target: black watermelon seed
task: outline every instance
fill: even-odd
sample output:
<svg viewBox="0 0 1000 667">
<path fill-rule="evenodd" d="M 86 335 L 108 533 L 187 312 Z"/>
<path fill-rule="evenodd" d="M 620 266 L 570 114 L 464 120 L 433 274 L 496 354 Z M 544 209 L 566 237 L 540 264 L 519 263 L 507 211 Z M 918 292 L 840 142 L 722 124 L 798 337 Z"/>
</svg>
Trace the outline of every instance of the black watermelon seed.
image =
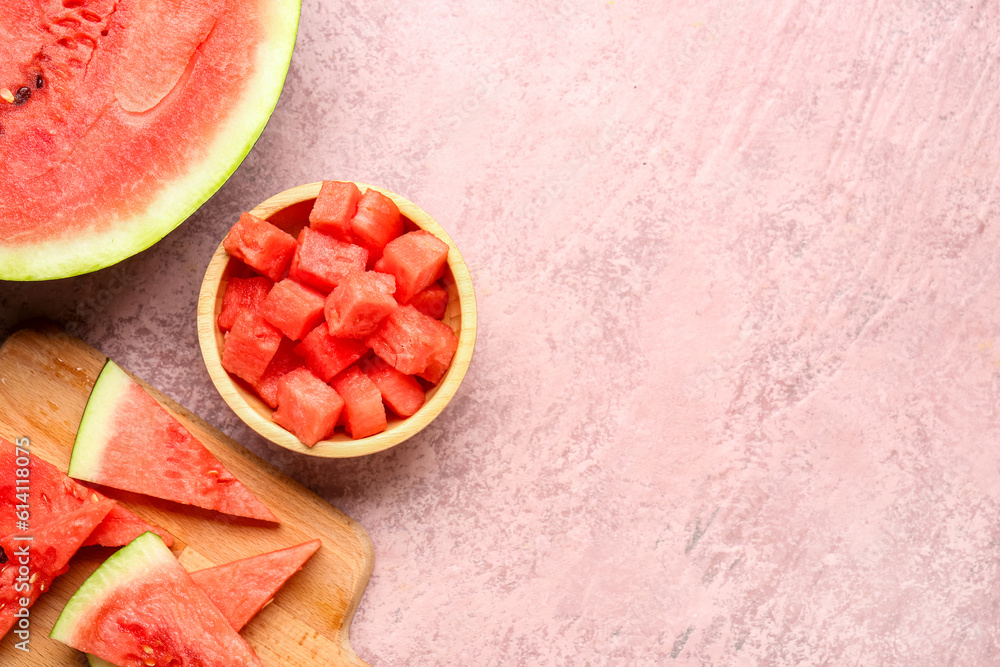
<svg viewBox="0 0 1000 667">
<path fill-rule="evenodd" d="M 0 547 L 0 564 L 4 564 L 8 562 L 8 557 L 6 553 L 3 548 L 4 547 Z"/>
<path fill-rule="evenodd" d="M 36 89 L 40 89 L 43 88 L 44 84 L 44 79 L 42 75 L 43 74 L 38 74 L 37 76 L 36 74 L 35 85 Z"/>
<path fill-rule="evenodd" d="M 32 91 L 29 87 L 25 86 L 19 88 L 15 94 L 14 104 L 18 106 L 24 104 L 31 96 Z"/>
</svg>

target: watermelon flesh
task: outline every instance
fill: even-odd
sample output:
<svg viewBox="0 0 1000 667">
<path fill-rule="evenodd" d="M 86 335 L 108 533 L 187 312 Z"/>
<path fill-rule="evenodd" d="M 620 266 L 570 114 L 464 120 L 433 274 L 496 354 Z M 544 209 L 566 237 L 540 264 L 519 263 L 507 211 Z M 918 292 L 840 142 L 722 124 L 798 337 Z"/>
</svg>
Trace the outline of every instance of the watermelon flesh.
<svg viewBox="0 0 1000 667">
<path fill-rule="evenodd" d="M 262 378 L 279 347 L 282 340 L 282 334 L 280 330 L 268 322 L 259 314 L 247 311 L 237 317 L 231 330 L 225 334 L 221 363 L 226 370 L 252 385 L 256 385 Z"/>
<path fill-rule="evenodd" d="M 429 232 L 422 230 L 414 230 L 392 240 L 385 246 L 382 256 L 374 266 L 375 270 L 394 275 L 396 284 L 395 298 L 400 303 L 408 303 L 416 294 L 430 286 L 442 276 L 448 257 L 448 245 Z"/>
<path fill-rule="evenodd" d="M 345 402 L 337 392 L 307 369 L 301 368 L 290 372 L 280 379 L 278 385 L 278 408 L 273 414 L 274 422 L 293 433 L 305 444 L 310 447 L 332 434 L 337 424 Z"/>
<path fill-rule="evenodd" d="M 106 267 L 153 244 L 195 211 L 234 171 L 260 134 L 278 98 L 294 45 L 299 11 L 298 0 L 66 0 L 62 1 L 4 0 L 0 5 L 0 86 L 14 92 L 15 104 L 0 104 L 0 280 L 36 280 L 64 277 Z"/>
<path fill-rule="evenodd" d="M 377 387 L 382 397 L 383 403 L 401 417 L 406 418 L 416 413 L 425 402 L 425 391 L 419 381 L 411 375 L 405 375 L 379 357 L 375 356 L 357 364 Z"/>
<path fill-rule="evenodd" d="M 294 348 L 295 354 L 304 360 L 308 368 L 324 382 L 330 382 L 336 375 L 366 354 L 368 349 L 364 342 L 354 339 L 331 337 L 327 324 L 323 323 L 311 332 Z"/>
<path fill-rule="evenodd" d="M 277 517 L 225 468 L 215 456 L 136 382 L 113 362 L 108 360 L 90 395 L 73 448 L 68 474 L 77 479 L 234 515 L 278 523 Z"/>
<path fill-rule="evenodd" d="M 260 313 L 261 305 L 273 286 L 273 282 L 262 276 L 246 278 L 233 277 L 229 279 L 224 293 L 222 306 L 217 321 L 220 330 L 227 331 L 231 329 L 238 316 L 244 312 Z"/>
<path fill-rule="evenodd" d="M 317 539 L 296 546 L 255 556 L 191 573 L 193 580 L 208 596 L 224 615 L 234 629 L 238 631 L 266 605 L 291 576 L 301 569 L 306 561 L 321 547 L 321 541 Z"/>
<path fill-rule="evenodd" d="M 255 387 L 262 400 L 273 409 L 278 406 L 278 384 L 281 378 L 291 371 L 304 366 L 303 360 L 293 352 L 295 343 L 284 337 L 278 349 L 257 385 Z"/>
<path fill-rule="evenodd" d="M 440 320 L 444 318 L 449 301 L 448 291 L 438 282 L 436 282 L 425 289 L 419 292 L 409 301 L 409 305 L 411 305 L 424 314 L 435 319 Z"/>
<path fill-rule="evenodd" d="M 30 607 L 38 597 L 47 590 L 54 578 L 65 571 L 69 561 L 86 539 L 107 515 L 114 505 L 113 501 L 104 498 L 92 503 L 87 503 L 75 510 L 27 533 L 9 535 L 0 540 L 0 546 L 3 556 L 0 566 L 0 637 L 4 636 L 18 621 L 16 614 L 23 606 Z M 28 568 L 28 576 L 23 576 L 22 565 Z M 29 600 L 29 605 L 21 605 L 22 598 Z M 30 540 L 18 540 L 27 535 Z"/>
<path fill-rule="evenodd" d="M 51 464 L 32 453 L 29 462 L 30 485 L 29 490 L 30 518 L 32 525 L 41 525 L 66 515 L 90 503 L 96 503 L 105 499 L 103 495 L 74 481 Z M 165 531 L 149 524 L 116 503 L 111 510 L 84 542 L 84 546 L 93 544 L 112 547 L 123 546 L 144 532 L 154 531 L 170 546 L 173 542 L 173 537 Z M 4 508 L 0 514 L 0 535 L 7 535 L 15 532 L 17 523 L 16 507 L 20 502 L 15 475 L 17 468 L 17 451 L 14 445 L 0 437 L 0 507 Z"/>
<path fill-rule="evenodd" d="M 223 244 L 228 254 L 242 261 L 274 282 L 279 281 L 287 270 L 296 248 L 296 239 L 274 225 L 245 211 L 225 237 Z"/>
<path fill-rule="evenodd" d="M 293 340 L 299 340 L 324 320 L 324 295 L 291 279 L 285 279 L 275 285 L 263 302 L 260 314 L 270 323 L 279 329 L 284 335 Z"/>
<path fill-rule="evenodd" d="M 204 667 L 261 666 L 260 660 L 204 592 L 193 580 L 159 538 L 147 532 L 110 557 L 69 600 L 50 634 L 52 638 L 116 665 L 172 665 L 176 667 Z"/>
<path fill-rule="evenodd" d="M 343 398 L 344 404 L 343 410 L 345 427 L 352 437 L 356 439 L 370 436 L 386 430 L 387 420 L 381 394 L 377 386 L 356 366 L 351 366 L 336 377 L 332 383 L 335 390 Z"/>
<path fill-rule="evenodd" d="M 295 252 L 290 269 L 289 276 L 299 282 L 310 286 L 326 294 L 333 290 L 342 279 L 351 273 L 365 271 L 369 253 L 360 246 L 344 242 L 306 227 L 301 230 L 298 241 L 298 247 Z"/>
<path fill-rule="evenodd" d="M 357 211 L 358 203 L 362 196 L 361 190 L 352 182 L 324 181 L 309 215 L 309 227 L 315 230 L 329 235 L 341 241 L 352 242 L 353 240 L 350 224 Z"/>
<path fill-rule="evenodd" d="M 393 276 L 372 271 L 349 275 L 330 293 L 325 302 L 324 310 L 329 334 L 334 337 L 363 339 L 370 335 L 378 326 L 398 305 L 393 295 L 396 289 Z"/>
<path fill-rule="evenodd" d="M 403 233 L 403 220 L 398 207 L 392 199 L 369 187 L 358 202 L 357 212 L 351 222 L 351 231 L 357 241 L 368 250 L 370 263 L 380 258 L 384 246 Z"/>
<path fill-rule="evenodd" d="M 420 312 L 409 304 L 398 308 L 389 315 L 375 333 L 367 339 L 367 343 L 377 355 L 403 373 L 409 375 L 416 374 L 436 383 L 441 379 L 457 349 L 457 338 L 448 326 Z"/>
</svg>

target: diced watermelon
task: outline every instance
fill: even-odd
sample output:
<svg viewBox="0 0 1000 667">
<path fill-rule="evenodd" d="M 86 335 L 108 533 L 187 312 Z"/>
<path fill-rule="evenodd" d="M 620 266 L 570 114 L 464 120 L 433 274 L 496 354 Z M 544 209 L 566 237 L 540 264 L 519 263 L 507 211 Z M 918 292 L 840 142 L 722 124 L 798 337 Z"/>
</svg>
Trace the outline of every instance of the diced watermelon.
<svg viewBox="0 0 1000 667">
<path fill-rule="evenodd" d="M 309 224 L 312 229 L 329 235 L 346 242 L 354 242 L 350 224 L 357 211 L 358 203 L 362 196 L 361 190 L 352 182 L 324 181 L 309 216 Z"/>
<path fill-rule="evenodd" d="M 311 332 L 294 348 L 294 352 L 305 361 L 308 368 L 316 375 L 325 382 L 330 382 L 333 377 L 362 357 L 368 351 L 368 346 L 360 340 L 334 337 L 330 335 L 327 324 L 323 323 L 318 326 Z"/>
<path fill-rule="evenodd" d="M 238 258 L 275 282 L 279 281 L 288 267 L 296 248 L 295 238 L 272 224 L 245 211 L 224 239 L 224 248 L 230 256 Z"/>
<path fill-rule="evenodd" d="M 304 443 L 310 447 L 332 434 L 340 417 L 345 402 L 337 392 L 307 369 L 301 368 L 289 372 L 278 381 L 278 408 L 273 414 L 274 422 L 291 432 Z"/>
<path fill-rule="evenodd" d="M 351 221 L 351 230 L 360 245 L 364 246 L 369 251 L 369 260 L 373 262 L 380 257 L 384 246 L 403 232 L 403 222 L 399 209 L 392 199 L 370 187 L 364 194 L 358 203 L 357 213 Z"/>
<path fill-rule="evenodd" d="M 269 323 L 259 314 L 245 311 L 237 317 L 232 328 L 225 336 L 221 364 L 226 370 L 254 386 L 259 382 L 276 352 L 282 339 L 282 332 Z"/>
<path fill-rule="evenodd" d="M 5 636 L 18 619 L 15 615 L 20 609 L 30 607 L 39 596 L 48 589 L 54 578 L 65 571 L 69 561 L 86 539 L 102 521 L 114 506 L 114 501 L 103 498 L 98 502 L 85 504 L 73 511 L 31 530 L 5 536 L 0 542 L 0 552 L 4 557 L 0 564 L 0 637 Z M 21 575 L 26 570 L 29 574 Z"/>
<path fill-rule="evenodd" d="M 387 428 L 387 420 L 381 394 L 377 386 L 356 366 L 352 365 L 334 378 L 332 384 L 335 390 L 344 399 L 344 422 L 347 430 L 354 439 L 367 437 L 379 433 Z"/>
<path fill-rule="evenodd" d="M 382 256 L 375 265 L 375 270 L 394 275 L 396 279 L 396 300 L 400 303 L 408 303 L 417 293 L 431 285 L 440 278 L 447 263 L 448 245 L 429 232 L 422 230 L 414 230 L 394 239 L 385 246 Z"/>
<path fill-rule="evenodd" d="M 233 515 L 278 523 L 278 518 L 258 499 L 189 431 L 139 384 L 109 359 L 91 391 L 74 443 L 68 474 L 76 479 Z"/>
<path fill-rule="evenodd" d="M 289 278 L 275 284 L 261 305 L 260 314 L 269 322 L 293 340 L 299 340 L 324 320 L 324 295 Z"/>
<path fill-rule="evenodd" d="M 39 457 L 35 452 L 27 456 L 30 484 L 28 503 L 30 507 L 30 520 L 33 525 L 39 526 L 64 516 L 87 504 L 95 504 L 105 499 L 104 495 L 86 487 L 71 479 L 52 464 Z M 172 536 L 164 530 L 149 524 L 119 505 L 115 505 L 100 524 L 85 541 L 84 545 L 96 544 L 109 547 L 123 546 L 144 532 L 153 531 L 160 535 L 169 546 L 174 542 Z M 16 475 L 18 454 L 14 444 L 0 437 L 0 517 L 0 536 L 14 533 L 17 527 L 16 505 L 25 503 L 17 496 L 24 488 L 18 485 Z"/>
<path fill-rule="evenodd" d="M 273 284 L 270 279 L 260 276 L 245 278 L 232 277 L 228 281 L 220 313 L 218 317 L 218 325 L 221 331 L 228 331 L 233 325 L 239 314 L 246 311 L 259 313 L 261 304 L 271 289 Z"/>
<path fill-rule="evenodd" d="M 348 275 L 328 296 L 325 303 L 325 314 L 330 335 L 337 337 L 363 339 L 372 334 L 382 320 L 398 306 L 393 296 L 395 289 L 395 281 L 392 275 L 371 271 Z"/>
<path fill-rule="evenodd" d="M 299 545 L 247 558 L 191 573 L 191 578 L 206 594 L 237 632 L 266 605 L 285 584 L 321 546 L 321 541 L 317 539 Z"/>
<path fill-rule="evenodd" d="M 405 418 L 413 415 L 421 408 L 425 400 L 425 393 L 423 387 L 415 377 L 401 373 L 378 356 L 374 356 L 361 361 L 357 364 L 378 388 L 384 403 L 399 416 Z"/>
<path fill-rule="evenodd" d="M 287 338 L 283 338 L 279 347 L 259 382 L 255 387 L 259 395 L 266 404 L 273 409 L 278 406 L 278 380 L 287 373 L 297 368 L 302 368 L 304 364 L 303 360 L 293 352 L 295 343 Z"/>
<path fill-rule="evenodd" d="M 288 276 L 299 282 L 311 286 L 327 295 L 345 277 L 351 273 L 365 271 L 368 259 L 368 252 L 363 247 L 340 241 L 328 235 L 317 232 L 306 226 L 300 233 L 297 246 Z"/>
<path fill-rule="evenodd" d="M 434 384 L 439 383 L 444 376 L 457 350 L 458 341 L 449 328 L 447 331 L 441 329 L 437 338 L 437 345 L 426 368 L 416 375 Z"/>
<path fill-rule="evenodd" d="M 422 375 L 431 367 L 430 375 L 440 380 L 457 348 L 457 338 L 448 326 L 420 312 L 410 305 L 399 307 L 385 319 L 378 329 L 366 341 L 375 353 L 405 375 Z M 443 362 L 444 368 L 438 376 L 439 367 Z"/>
<path fill-rule="evenodd" d="M 419 292 L 410 300 L 409 305 L 414 306 L 418 310 L 428 316 L 438 320 L 442 320 L 446 312 L 449 301 L 448 291 L 440 282 L 436 282 L 425 289 Z"/>
</svg>

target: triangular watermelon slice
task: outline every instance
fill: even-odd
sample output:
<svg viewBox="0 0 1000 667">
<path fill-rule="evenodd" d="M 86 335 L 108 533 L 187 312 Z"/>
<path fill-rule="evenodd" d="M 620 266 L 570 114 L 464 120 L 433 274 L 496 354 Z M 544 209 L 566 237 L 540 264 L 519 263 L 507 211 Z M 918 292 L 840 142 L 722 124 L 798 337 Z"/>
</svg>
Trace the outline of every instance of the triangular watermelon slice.
<svg viewBox="0 0 1000 667">
<path fill-rule="evenodd" d="M 191 573 L 192 579 L 207 595 L 237 632 L 267 604 L 291 576 L 300 569 L 321 545 L 321 541 L 317 539 L 296 546 L 255 556 Z M 116 667 L 107 661 L 92 655 L 87 655 L 91 667 Z"/>
<path fill-rule="evenodd" d="M 116 665 L 150 664 L 155 665 L 199 665 L 203 667 L 261 666 L 259 659 L 156 535 L 147 532 L 110 557 L 81 587 L 70 599 L 51 632 L 50 637 Z"/>
<path fill-rule="evenodd" d="M 136 382 L 112 361 L 108 359 L 93 388 L 75 441 L 68 474 L 77 479 L 234 515 L 274 522 L 278 522 L 277 517 L 225 468 L 215 456 Z"/>
<path fill-rule="evenodd" d="M 237 632 L 266 605 L 291 576 L 301 569 L 304 564 L 321 546 L 321 541 L 317 539 L 296 546 L 243 559 L 192 573 L 192 578 L 216 605 Z"/>
<path fill-rule="evenodd" d="M 32 524 L 41 525 L 67 514 L 88 503 L 94 503 L 105 498 L 102 494 L 87 488 L 71 479 L 55 467 L 32 452 L 27 457 L 30 483 L 27 490 Z M 117 504 L 84 542 L 83 546 L 95 544 L 112 547 L 123 546 L 143 533 L 149 531 L 157 532 L 169 547 L 173 542 L 173 537 L 165 531 L 149 524 Z M 16 484 L 17 452 L 15 445 L 0 437 L 0 508 L 0 535 L 8 535 L 16 530 L 17 517 L 16 506 L 22 503 L 18 496 L 24 489 Z"/>
<path fill-rule="evenodd" d="M 89 503 L 70 513 L 31 531 L 12 534 L 0 540 L 0 637 L 5 636 L 18 619 L 17 615 L 22 608 L 30 607 L 39 596 L 46 591 L 55 577 L 65 572 L 68 562 L 86 539 L 114 506 L 114 502 L 106 498 L 94 503 Z M 29 569 L 26 576 L 22 570 L 22 565 Z M 25 600 L 29 601 L 27 606 L 20 604 Z"/>
</svg>

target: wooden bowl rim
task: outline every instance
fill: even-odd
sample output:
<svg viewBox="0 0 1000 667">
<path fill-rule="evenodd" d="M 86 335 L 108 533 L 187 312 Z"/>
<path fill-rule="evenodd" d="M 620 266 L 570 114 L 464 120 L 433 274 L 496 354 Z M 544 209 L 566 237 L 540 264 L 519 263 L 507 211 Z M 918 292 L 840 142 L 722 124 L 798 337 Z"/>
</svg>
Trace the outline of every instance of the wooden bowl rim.
<svg viewBox="0 0 1000 667">
<path fill-rule="evenodd" d="M 449 235 L 429 214 L 406 198 L 380 187 L 354 181 L 361 191 L 371 188 L 391 198 L 398 206 L 402 214 L 419 227 L 431 232 L 449 245 L 448 265 L 454 279 L 459 299 L 460 327 L 458 334 L 459 344 L 451 365 L 439 384 L 428 393 L 429 398 L 417 413 L 408 418 L 395 421 L 387 430 L 375 435 L 355 440 L 341 433 L 310 448 L 292 434 L 261 414 L 250 402 L 255 401 L 270 413 L 270 409 L 258 397 L 253 396 L 233 379 L 221 365 L 221 345 L 223 337 L 216 324 L 222 278 L 230 259 L 221 241 L 210 261 L 200 289 L 197 311 L 198 336 L 203 359 L 213 383 L 228 406 L 252 429 L 266 439 L 289 450 L 317 457 L 332 458 L 346 458 L 367 455 L 388 449 L 415 435 L 437 417 L 454 396 L 468 369 L 473 353 L 477 329 L 477 310 L 474 290 L 468 268 L 460 252 Z M 315 182 L 288 189 L 269 198 L 249 212 L 265 220 L 285 208 L 316 198 L 323 182 Z"/>
</svg>

